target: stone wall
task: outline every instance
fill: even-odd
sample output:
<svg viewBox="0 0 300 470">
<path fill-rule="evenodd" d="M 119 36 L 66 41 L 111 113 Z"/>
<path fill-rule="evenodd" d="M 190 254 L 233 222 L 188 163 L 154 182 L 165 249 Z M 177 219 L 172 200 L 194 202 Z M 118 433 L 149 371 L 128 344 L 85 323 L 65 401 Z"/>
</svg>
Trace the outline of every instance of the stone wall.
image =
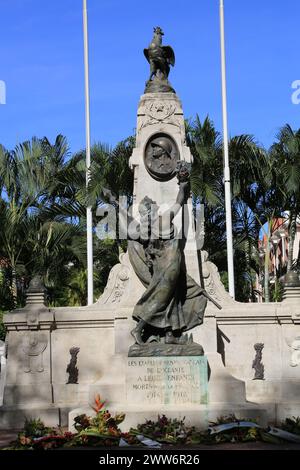
<svg viewBox="0 0 300 470">
<path fill-rule="evenodd" d="M 52 422 L 65 424 L 69 410 L 91 404 L 96 393 L 100 393 L 110 407 L 126 411 L 135 403 L 126 403 L 126 379 L 127 351 L 133 340 L 130 334 L 133 324 L 130 308 L 102 309 L 96 303 L 93 307 L 52 309 L 40 315 L 38 324 L 32 328 L 29 321 L 31 313 L 26 309 L 5 316 L 5 323 L 8 329 L 8 347 L 7 376 L 0 422 L 0 426 L 13 427 L 17 424 L 16 410 L 22 410 L 22 418 L 39 414 L 47 420 L 50 411 Z M 290 415 L 300 415 L 300 318 L 297 304 L 235 304 L 220 311 L 211 305 L 207 309 L 204 324 L 193 331 L 194 340 L 203 345 L 210 369 L 210 377 L 208 385 L 209 400 L 205 411 L 216 410 L 217 416 L 227 411 L 251 415 L 251 404 L 258 404 L 271 421 Z M 254 380 L 255 371 L 252 367 L 256 352 L 253 346 L 263 342 L 262 361 L 264 368 L 264 380 Z M 69 376 L 67 368 L 71 358 L 70 350 L 73 346 L 79 348 L 76 365 L 78 369 L 78 383 L 67 383 Z M 141 419 L 142 409 L 137 415 Z M 242 397 L 244 388 L 247 393 Z"/>
</svg>

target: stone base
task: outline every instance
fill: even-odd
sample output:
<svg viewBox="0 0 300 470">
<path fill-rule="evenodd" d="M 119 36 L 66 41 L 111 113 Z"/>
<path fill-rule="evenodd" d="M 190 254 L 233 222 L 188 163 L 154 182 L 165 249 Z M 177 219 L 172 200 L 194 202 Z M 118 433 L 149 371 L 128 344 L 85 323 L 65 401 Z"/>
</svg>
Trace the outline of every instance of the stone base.
<svg viewBox="0 0 300 470">
<path fill-rule="evenodd" d="M 274 422 L 274 411 L 275 407 L 271 405 L 265 406 L 261 405 L 228 403 L 224 404 L 212 404 L 207 405 L 189 406 L 175 406 L 167 405 L 158 407 L 151 407 L 145 403 L 142 410 L 140 406 L 132 405 L 118 404 L 108 407 L 111 414 L 113 415 L 120 412 L 124 412 L 126 416 L 124 422 L 119 426 L 123 432 L 129 431 L 131 427 L 135 428 L 138 424 L 142 424 L 147 420 L 157 421 L 158 415 L 165 415 L 169 418 L 183 420 L 187 426 L 194 426 L 204 431 L 212 422 L 216 422 L 219 417 L 224 416 L 229 416 L 233 414 L 240 419 L 254 419 L 258 421 L 260 425 L 266 427 L 268 423 Z M 69 415 L 69 430 L 74 433 L 74 418 L 81 414 L 86 414 L 93 417 L 94 411 L 87 407 L 82 407 L 71 411 Z"/>
<path fill-rule="evenodd" d="M 209 392 L 209 401 L 212 403 L 218 403 L 225 404 L 227 403 L 246 404 L 246 397 L 245 382 L 231 375 L 222 363 L 220 354 L 216 353 L 207 353 L 208 365 L 208 370 L 209 380 L 208 384 Z"/>
<path fill-rule="evenodd" d="M 22 429 L 26 419 L 41 419 L 45 425 L 51 427 L 62 426 L 66 426 L 68 422 L 68 416 L 72 407 L 66 405 L 59 408 L 53 405 L 45 406 L 32 406 L 16 405 L 14 406 L 4 406 L 0 408 L 0 429 Z"/>
<path fill-rule="evenodd" d="M 135 406 L 128 406 L 124 411 L 126 418 L 122 424 L 122 431 L 128 429 L 144 422 L 149 419 L 156 421 L 158 416 L 163 414 L 172 419 L 184 419 L 185 424 L 189 426 L 194 426 L 200 429 L 207 429 L 211 422 L 216 422 L 219 417 L 224 416 L 228 416 L 234 414 L 238 418 L 250 418 L 258 420 L 262 426 L 266 426 L 269 420 L 269 411 L 262 406 L 249 404 L 239 404 L 227 403 L 225 404 L 215 404 L 192 406 L 163 406 L 158 409 L 151 409 L 145 405 L 143 410 L 139 409 Z M 119 411 L 116 407 L 116 412 Z"/>
<path fill-rule="evenodd" d="M 144 93 L 176 93 L 169 81 L 165 79 L 165 80 L 161 79 L 156 76 L 151 80 L 146 81 L 146 85 Z"/>
<path fill-rule="evenodd" d="M 157 420 L 158 414 L 164 414 L 170 418 L 185 419 L 186 425 L 194 425 L 201 429 L 206 429 L 210 422 L 215 422 L 220 416 L 228 416 L 233 414 L 240 419 L 247 419 L 251 418 L 257 420 L 261 426 L 266 426 L 269 424 L 278 425 L 288 417 L 299 416 L 300 412 L 300 402 L 296 403 L 266 403 L 262 404 L 242 403 L 227 403 L 211 403 L 208 405 L 180 406 L 168 405 L 156 407 L 144 404 L 143 407 L 135 405 L 127 405 L 123 403 L 106 404 L 112 414 L 120 412 L 124 412 L 127 416 L 121 426 L 122 431 L 127 431 L 132 427 L 136 427 L 137 424 L 144 423 L 146 419 Z M 84 413 L 91 417 L 95 414 L 92 408 L 87 405 L 78 405 L 75 409 L 65 404 L 60 407 L 56 407 L 51 405 L 47 407 L 26 407 L 22 406 L 4 407 L 0 407 L 0 429 L 22 429 L 25 419 L 35 418 L 39 418 L 48 426 L 69 426 L 69 429 L 74 431 L 73 425 L 74 417 Z"/>
<path fill-rule="evenodd" d="M 299 380 L 291 379 L 280 380 L 278 379 L 270 379 L 266 380 L 254 380 L 246 382 L 246 392 L 247 400 L 257 403 L 282 403 L 283 401 L 290 404 L 294 409 L 294 403 L 299 403 L 300 389 L 300 385 Z M 297 414 L 298 417 L 300 414 L 300 407 Z"/>
<path fill-rule="evenodd" d="M 300 401 L 294 403 L 286 402 L 282 402 L 275 405 L 276 407 L 276 417 L 275 421 L 278 426 L 281 422 L 285 421 L 286 418 L 291 418 L 300 416 Z"/>
<path fill-rule="evenodd" d="M 4 398 L 3 400 L 4 406 L 13 406 L 14 404 L 18 404 L 25 407 L 31 406 L 34 399 L 35 406 L 42 407 L 46 406 L 52 402 L 52 388 L 50 383 L 33 383 L 31 384 L 17 384 L 13 385 L 9 384 L 6 384 L 4 392 Z"/>
<path fill-rule="evenodd" d="M 90 385 L 88 384 L 53 384 L 53 400 L 59 407 L 62 402 L 63 404 L 67 403 L 73 406 L 73 404 L 82 403 L 86 402 L 89 393 Z"/>
<path fill-rule="evenodd" d="M 248 400 L 257 403 L 264 403 L 268 402 L 273 403 L 281 400 L 281 394 L 282 380 L 251 380 L 246 382 L 246 395 Z"/>
</svg>

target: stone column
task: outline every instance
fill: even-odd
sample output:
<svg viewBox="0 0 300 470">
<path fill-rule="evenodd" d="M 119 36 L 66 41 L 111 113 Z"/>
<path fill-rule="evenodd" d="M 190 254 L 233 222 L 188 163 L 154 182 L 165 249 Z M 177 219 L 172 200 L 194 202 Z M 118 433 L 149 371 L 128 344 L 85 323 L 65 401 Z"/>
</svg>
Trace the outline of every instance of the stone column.
<svg viewBox="0 0 300 470">
<path fill-rule="evenodd" d="M 26 306 L 9 313 L 4 316 L 4 323 L 8 331 L 8 344 L 7 373 L 6 384 L 4 394 L 4 405 L 8 406 L 11 405 L 28 404 L 32 405 L 52 404 L 52 394 L 51 345 L 50 332 L 54 325 L 54 317 L 52 312 L 44 304 L 45 289 L 38 276 L 31 281 L 28 291 Z"/>
<path fill-rule="evenodd" d="M 6 356 L 5 352 L 6 348 L 4 341 L 0 341 L 0 407 L 3 403 L 3 397 L 5 384 L 6 378 Z"/>
<path fill-rule="evenodd" d="M 155 201 L 161 209 L 161 211 L 168 208 L 175 203 L 178 192 L 177 180 L 174 173 L 161 179 L 156 178 L 151 175 L 151 169 L 147 168 L 147 158 L 146 154 L 149 142 L 153 139 L 163 136 L 170 138 L 173 142 L 173 157 L 191 164 L 192 156 L 190 150 L 186 144 L 186 140 L 184 119 L 182 107 L 180 100 L 175 93 L 147 93 L 141 96 L 138 108 L 137 119 L 136 146 L 130 160 L 130 165 L 134 171 L 134 201 L 133 216 L 138 218 L 138 205 L 146 195 Z M 189 200 L 184 212 L 187 241 L 185 247 L 185 254 L 187 270 L 190 275 L 198 282 L 200 282 L 197 254 L 197 248 L 194 233 L 191 198 Z M 182 227 L 182 210 L 175 219 L 174 223 L 180 233 Z"/>
</svg>

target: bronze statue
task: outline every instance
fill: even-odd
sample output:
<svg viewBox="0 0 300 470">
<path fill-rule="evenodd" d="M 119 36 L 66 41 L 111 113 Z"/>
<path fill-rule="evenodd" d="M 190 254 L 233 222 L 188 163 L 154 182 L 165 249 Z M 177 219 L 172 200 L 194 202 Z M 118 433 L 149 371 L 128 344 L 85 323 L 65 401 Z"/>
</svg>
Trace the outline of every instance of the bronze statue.
<svg viewBox="0 0 300 470">
<path fill-rule="evenodd" d="M 204 353 L 201 346 L 193 342 L 192 338 L 184 333 L 202 323 L 207 301 L 206 293 L 187 273 L 185 268 L 182 241 L 177 235 L 173 220 L 189 197 L 190 185 L 187 175 L 190 166 L 182 162 L 178 170 L 179 191 L 176 201 L 171 208 L 161 215 L 157 214 L 159 208 L 155 202 L 146 196 L 139 205 L 140 223 L 129 224 L 135 227 L 135 233 L 129 234 L 128 248 L 130 260 L 136 274 L 146 289 L 144 293 L 134 308 L 133 317 L 137 324 L 132 333 L 136 343 L 129 351 L 129 355 L 147 355 L 147 348 L 143 348 L 143 354 L 139 354 L 139 347 L 148 346 L 150 349 L 158 351 L 156 345 L 162 345 L 156 355 L 165 355 L 164 346 L 175 345 L 190 348 L 190 352 L 176 350 L 176 355 L 200 355 Z M 124 222 L 120 213 L 120 224 L 125 223 L 125 218 L 123 213 Z M 116 203 L 115 198 L 110 197 L 111 203 Z"/>
<path fill-rule="evenodd" d="M 154 35 L 148 49 L 144 49 L 144 54 L 150 65 L 150 77 L 146 84 L 145 93 L 156 92 L 175 92 L 168 80 L 171 65 L 175 66 L 175 55 L 173 49 L 169 46 L 162 46 L 162 37 L 164 34 L 160 27 L 156 27 L 154 30 Z"/>
</svg>

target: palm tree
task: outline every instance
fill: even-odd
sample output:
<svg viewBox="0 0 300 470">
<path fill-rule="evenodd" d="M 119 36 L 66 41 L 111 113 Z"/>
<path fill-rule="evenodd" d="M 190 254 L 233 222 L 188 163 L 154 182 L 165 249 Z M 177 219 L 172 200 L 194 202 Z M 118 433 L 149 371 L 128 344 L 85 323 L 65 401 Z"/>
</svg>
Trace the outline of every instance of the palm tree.
<svg viewBox="0 0 300 470">
<path fill-rule="evenodd" d="M 273 234 L 276 220 L 282 215 L 283 209 L 283 198 L 282 181 L 280 177 L 276 162 L 272 157 L 271 153 L 266 151 L 265 156 L 262 160 L 262 164 L 259 170 L 258 180 L 255 187 L 253 202 L 249 204 L 254 215 L 261 228 L 261 230 L 264 236 L 264 252 L 264 292 L 265 302 L 270 302 L 270 293 L 269 276 L 271 245 L 271 238 Z"/>
<path fill-rule="evenodd" d="M 287 271 L 291 271 L 294 260 L 294 246 L 296 231 L 297 217 L 300 213 L 300 129 L 294 131 L 290 125 L 286 124 L 279 131 L 276 137 L 277 141 L 273 145 L 270 150 L 270 154 L 277 173 L 277 181 L 282 189 L 283 199 L 283 211 L 289 212 L 289 236 L 288 259 Z"/>
<path fill-rule="evenodd" d="M 131 137 L 121 142 L 113 149 L 103 144 L 95 144 L 91 150 L 92 164 L 91 168 L 88 192 L 86 190 L 86 176 L 85 151 L 78 152 L 68 159 L 66 140 L 59 135 L 53 147 L 45 137 L 41 142 L 43 161 L 49 175 L 50 182 L 40 196 L 39 219 L 42 224 L 38 232 L 44 247 L 35 258 L 35 262 L 30 262 L 26 265 L 32 270 L 43 265 L 48 284 L 52 289 L 51 302 L 54 302 L 54 276 L 55 270 L 51 269 L 50 261 L 53 257 L 53 249 L 47 250 L 49 239 L 49 231 L 53 235 L 55 229 L 58 236 L 66 230 L 70 232 L 65 241 L 69 239 L 74 241 L 69 248 L 79 262 L 75 264 L 74 269 L 64 272 L 66 290 L 61 290 L 59 303 L 66 301 L 74 302 L 77 295 L 77 302 L 84 297 L 85 289 L 79 289 L 83 295 L 74 294 L 75 285 L 81 280 L 82 284 L 86 267 L 85 252 L 85 237 L 84 230 L 87 204 L 92 204 L 94 227 L 97 223 L 96 209 L 98 205 L 106 204 L 103 194 L 103 188 L 111 188 L 116 195 L 126 195 L 129 205 L 132 201 L 133 175 L 128 165 L 135 141 Z M 118 263 L 118 253 L 125 248 L 126 243 L 115 240 L 110 244 L 106 241 L 94 239 L 95 267 L 95 292 L 101 294 L 105 285 L 103 278 L 105 272 L 106 278 L 113 264 Z M 39 249 L 34 235 L 31 241 L 31 251 L 35 252 Z M 77 239 L 79 243 L 75 244 L 76 234 L 71 232 L 78 228 Z M 72 265 L 75 260 L 69 259 Z M 52 264 L 55 265 L 55 256 Z M 65 254 L 70 251 L 65 249 Z M 101 256 L 101 262 L 97 257 Z M 73 290 L 73 295 L 69 294 Z M 111 255 L 106 254 L 110 251 Z"/>
<path fill-rule="evenodd" d="M 117 197 L 126 195 L 128 199 L 128 203 L 132 203 L 133 185 L 133 173 L 129 166 L 129 158 L 131 157 L 135 143 L 134 137 L 130 137 L 125 140 L 120 142 L 113 150 L 107 146 L 99 143 L 94 145 L 91 150 L 92 160 L 88 193 L 89 202 L 94 205 L 103 202 L 103 188 L 109 188 Z"/>
<path fill-rule="evenodd" d="M 191 187 L 194 198 L 198 199 L 202 203 L 211 206 L 219 205 L 222 198 L 222 180 L 223 176 L 222 153 L 222 143 L 220 134 L 215 128 L 213 123 L 208 116 L 201 122 L 197 114 L 195 121 L 186 123 L 187 143 L 191 150 L 193 157 L 193 163 L 191 175 Z"/>
<path fill-rule="evenodd" d="M 255 301 L 254 287 L 253 284 L 254 273 L 259 274 L 258 249 L 260 232 L 265 223 L 265 215 L 263 211 L 259 210 L 259 202 L 263 193 L 262 189 L 265 185 L 264 182 L 266 173 L 267 161 L 267 153 L 255 140 L 251 135 L 244 134 L 230 139 L 229 146 L 231 179 L 232 185 L 233 224 L 236 274 L 236 288 L 238 291 L 241 275 L 249 287 L 249 296 Z"/>
<path fill-rule="evenodd" d="M 76 259 L 80 264 L 82 260 L 79 245 L 74 242 L 83 237 L 83 229 L 78 223 L 74 224 L 58 216 L 50 215 L 49 211 L 52 206 L 69 198 L 74 198 L 74 191 L 60 186 L 60 180 L 56 180 L 57 175 L 61 176 L 65 168 L 69 166 L 67 160 L 68 154 L 66 141 L 62 136 L 58 136 L 53 147 L 46 138 L 41 140 L 34 138 L 30 141 L 22 143 L 10 152 L 0 146 L 0 178 L 1 188 L 0 211 L 0 223 L 2 228 L 0 232 L 0 243 L 2 253 L 8 260 L 11 273 L 11 289 L 15 306 L 18 298 L 18 278 L 29 278 L 38 272 L 44 276 L 46 282 L 53 282 L 60 272 L 64 262 Z"/>
<path fill-rule="evenodd" d="M 250 295 L 254 297 L 252 284 L 253 270 L 258 271 L 257 257 L 255 255 L 257 251 L 260 228 L 260 222 L 264 224 L 262 214 L 259 214 L 259 221 L 255 214 L 256 204 L 260 197 L 259 181 L 265 164 L 266 155 L 263 149 L 257 144 L 252 136 L 246 135 L 231 138 L 229 143 L 230 165 L 232 180 L 233 227 L 237 298 L 241 300 L 249 300 L 246 287 L 241 288 L 241 284 L 247 284 Z M 200 203 L 204 205 L 206 239 L 204 247 L 209 252 L 211 260 L 216 263 L 221 273 L 227 271 L 226 242 L 223 171 L 223 151 L 221 138 L 208 116 L 202 123 L 197 115 L 195 122 L 187 123 L 187 141 L 194 158 L 191 178 L 192 190 L 195 200 L 195 204 Z"/>
</svg>

